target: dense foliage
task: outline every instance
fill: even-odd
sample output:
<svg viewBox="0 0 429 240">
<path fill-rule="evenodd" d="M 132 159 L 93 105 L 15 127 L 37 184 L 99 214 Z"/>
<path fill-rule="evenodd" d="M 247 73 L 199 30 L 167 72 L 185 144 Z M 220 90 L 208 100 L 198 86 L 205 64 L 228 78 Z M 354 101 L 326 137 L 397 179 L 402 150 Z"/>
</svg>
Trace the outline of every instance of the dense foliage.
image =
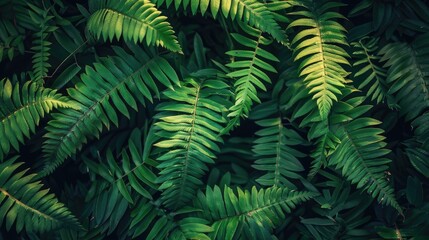
<svg viewBox="0 0 429 240">
<path fill-rule="evenodd" d="M 277 0 L 110 0 L 73 1 L 68 0 L 0 0 L 0 239 L 349 239 L 428 239 L 429 231 L 429 5 L 426 0 L 365 0 L 361 1 Z"/>
</svg>

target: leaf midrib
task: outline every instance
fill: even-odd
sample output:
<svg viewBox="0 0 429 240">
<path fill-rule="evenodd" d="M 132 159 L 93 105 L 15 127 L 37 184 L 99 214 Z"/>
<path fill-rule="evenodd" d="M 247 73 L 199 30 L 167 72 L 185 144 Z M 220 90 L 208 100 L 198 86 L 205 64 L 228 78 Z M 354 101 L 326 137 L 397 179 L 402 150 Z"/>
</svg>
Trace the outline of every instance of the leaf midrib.
<svg viewBox="0 0 429 240">
<path fill-rule="evenodd" d="M 2 120 L 1 118 L 1 123 L 3 123 L 10 119 L 13 115 L 14 116 L 18 114 L 18 112 L 24 111 L 24 110 L 37 105 L 42 104 L 45 102 L 52 102 L 57 104 L 58 105 L 65 105 L 66 103 L 54 98 L 49 97 L 47 98 L 43 98 L 42 100 L 36 101 L 31 102 L 25 105 L 22 105 L 14 111 L 9 113 L 9 115 L 5 116 Z M 52 109 L 51 107 L 50 110 Z"/>
<path fill-rule="evenodd" d="M 112 88 L 100 99 L 98 101 L 94 101 L 94 105 L 93 103 L 81 116 L 64 136 L 60 137 L 58 146 L 59 146 L 63 145 L 65 141 L 62 139 L 66 139 L 71 137 L 73 132 L 75 128 L 81 124 L 93 111 L 94 113 L 94 109 L 102 104 L 108 96 L 109 96 L 121 86 L 127 82 L 130 81 L 132 82 L 134 76 L 144 69 L 153 61 L 157 60 L 158 56 L 151 59 L 147 62 L 143 64 L 143 65 L 130 75 L 126 77 L 123 81 L 119 81 L 117 85 L 116 86 Z M 58 152 L 53 152 L 53 154 L 58 156 Z"/>
<path fill-rule="evenodd" d="M 30 211 L 36 214 L 45 218 L 45 219 L 49 219 L 50 221 L 54 221 L 58 222 L 60 221 L 42 212 L 27 205 L 16 198 L 7 192 L 5 189 L 1 188 L 0 187 L 0 192 L 7 197 L 8 197 L 14 201 L 15 203 L 19 205 L 25 209 Z"/>
<path fill-rule="evenodd" d="M 383 195 L 382 196 L 387 198 L 391 198 L 391 196 L 390 195 L 386 193 L 385 189 L 382 187 L 381 186 L 379 182 L 379 178 L 376 178 L 372 172 L 371 173 L 370 169 L 366 163 L 359 149 L 355 143 L 353 139 L 349 133 L 345 125 L 343 123 L 342 125 L 343 129 L 352 146 L 358 155 L 359 158 L 362 166 L 363 166 L 366 171 L 366 175 L 367 173 L 373 181 L 373 183 L 375 183 L 377 187 Z M 369 193 L 372 194 L 372 193 L 373 192 Z"/>
<path fill-rule="evenodd" d="M 231 218 L 240 217 L 244 215 L 246 215 L 250 217 L 255 214 L 268 208 L 271 208 L 282 204 L 286 202 L 295 202 L 295 200 L 299 200 L 301 201 L 303 197 L 302 194 L 302 192 L 291 197 L 281 200 L 277 201 L 273 203 L 269 204 L 259 207 L 246 211 L 241 211 L 240 213 L 230 216 L 222 217 L 224 218 L 215 219 L 212 223 L 216 222 L 221 221 L 227 220 Z M 266 193 L 265 191 L 264 194 Z"/>
<path fill-rule="evenodd" d="M 195 128 L 196 114 L 199 100 L 199 96 L 201 88 L 199 85 L 196 89 L 196 96 L 193 108 L 191 130 L 189 133 L 189 138 L 186 149 L 186 153 L 182 169 L 182 173 L 180 180 L 181 181 L 179 191 L 179 198 L 178 196 L 179 201 L 176 202 L 176 206 L 182 202 L 183 201 L 180 201 L 183 197 L 184 186 L 187 180 L 188 173 L 188 169 L 191 146 L 191 142 L 193 141 L 192 137 L 195 132 Z"/>
<path fill-rule="evenodd" d="M 256 46 L 255 46 L 251 60 L 248 67 L 249 71 L 247 75 L 245 76 L 246 80 L 246 82 L 241 85 L 246 85 L 246 87 L 243 94 L 244 98 L 244 99 L 240 104 L 240 109 L 239 113 L 237 117 L 239 117 L 242 115 L 248 99 L 247 95 L 248 95 L 249 88 L 248 85 L 250 84 L 251 80 L 250 76 L 254 75 L 253 74 L 253 69 L 257 67 L 253 66 L 255 65 L 255 61 L 258 49 L 259 49 L 259 45 L 261 44 L 262 33 L 260 30 L 258 38 L 256 42 Z M 256 75 L 255 78 L 257 78 Z"/>
</svg>

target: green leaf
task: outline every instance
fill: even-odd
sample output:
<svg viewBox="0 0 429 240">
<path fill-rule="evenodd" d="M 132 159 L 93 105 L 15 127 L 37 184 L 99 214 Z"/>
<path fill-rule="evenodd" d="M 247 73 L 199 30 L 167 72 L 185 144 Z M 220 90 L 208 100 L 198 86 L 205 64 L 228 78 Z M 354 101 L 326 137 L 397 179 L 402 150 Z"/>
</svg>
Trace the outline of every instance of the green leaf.
<svg viewBox="0 0 429 240">
<path fill-rule="evenodd" d="M 148 1 L 130 0 L 107 0 L 96 11 L 91 14 L 87 24 L 87 29 L 97 38 L 101 38 L 112 41 L 115 36 L 117 40 L 122 37 L 127 41 L 136 43 L 145 41 L 149 45 L 162 46 L 174 52 L 183 53 L 173 30 L 166 17 L 161 15 L 161 12 L 155 8 L 155 5 Z"/>
<path fill-rule="evenodd" d="M 41 119 L 45 117 L 45 114 L 49 113 L 55 108 L 69 108 L 78 109 L 78 105 L 67 98 L 58 93 L 54 90 L 38 86 L 36 83 L 26 82 L 21 88 L 19 84 L 13 86 L 9 80 L 2 80 L 0 83 L 0 136 L 8 136 L 0 138 L 0 163 L 6 154 L 11 150 L 11 146 L 18 151 L 20 143 L 24 143 L 24 137 L 29 138 L 31 134 L 35 133 L 36 126 L 38 126 Z"/>
<path fill-rule="evenodd" d="M 260 235 L 259 239 L 265 238 L 270 239 L 272 229 L 280 225 L 285 218 L 285 213 L 290 213 L 291 209 L 317 195 L 318 194 L 307 192 L 299 192 L 283 188 L 274 187 L 270 188 L 257 190 L 254 186 L 250 192 L 247 190 L 243 191 L 237 187 L 238 196 L 230 187 L 225 187 L 223 193 L 218 186 L 214 186 L 214 188 L 208 187 L 205 194 L 200 192 L 195 202 L 196 206 L 200 207 L 204 210 L 196 215 L 210 222 L 214 231 L 208 235 L 213 239 L 231 239 L 242 238 L 253 239 L 254 236 Z"/>
<path fill-rule="evenodd" d="M 206 163 L 213 163 L 214 152 L 219 151 L 218 143 L 223 141 L 218 135 L 226 122 L 225 117 L 221 113 L 227 110 L 223 105 L 224 100 L 221 93 L 228 94 L 227 85 L 220 84 L 224 82 L 215 75 L 209 75 L 202 79 L 187 78 L 181 87 L 174 90 L 169 90 L 163 91 L 166 101 L 158 105 L 157 109 L 160 111 L 154 118 L 158 120 L 154 124 L 159 130 L 155 133 L 163 139 L 154 145 L 158 148 L 168 150 L 156 159 L 161 163 L 156 167 L 161 171 L 156 181 L 160 184 L 159 189 L 163 191 L 161 199 L 166 206 L 173 209 L 183 206 L 193 198 L 197 190 L 203 183 L 201 179 L 207 170 Z M 214 84 L 218 88 L 211 88 Z M 210 83 L 206 85 L 206 80 Z"/>
<path fill-rule="evenodd" d="M 41 190 L 43 185 L 35 181 L 35 174 L 26 175 L 28 169 L 20 171 L 17 169 L 24 163 L 15 163 L 17 156 L 0 164 L 0 226 L 5 221 L 8 232 L 14 223 L 18 233 L 25 229 L 28 232 L 36 231 L 37 232 L 46 232 L 61 228 L 68 228 L 80 231 L 81 227 L 78 221 L 66 207 L 56 199 L 53 194 L 48 194 L 48 190 Z"/>
<path fill-rule="evenodd" d="M 114 48 L 116 56 L 102 58 L 94 64 L 94 68 L 87 66 L 85 74 L 81 74 L 81 81 L 73 88 L 68 90 L 70 97 L 78 103 L 79 110 L 65 110 L 53 115 L 54 119 L 49 122 L 43 148 L 45 155 L 45 166 L 41 173 L 42 176 L 49 174 L 67 158 L 81 148 L 83 144 L 93 137 L 99 137 L 104 125 L 109 130 L 111 121 L 118 126 L 118 116 L 116 110 L 128 117 L 128 106 L 136 108 L 136 101 L 145 104 L 144 98 L 152 101 L 152 95 L 159 93 L 158 87 L 154 82 L 153 78 L 157 79 L 158 72 L 153 71 L 155 65 L 163 75 L 163 82 L 168 87 L 173 83 L 179 84 L 177 75 L 167 61 L 158 55 L 149 55 L 140 48 L 133 46 L 131 48 L 135 55 L 130 55 L 121 48 Z"/>
</svg>

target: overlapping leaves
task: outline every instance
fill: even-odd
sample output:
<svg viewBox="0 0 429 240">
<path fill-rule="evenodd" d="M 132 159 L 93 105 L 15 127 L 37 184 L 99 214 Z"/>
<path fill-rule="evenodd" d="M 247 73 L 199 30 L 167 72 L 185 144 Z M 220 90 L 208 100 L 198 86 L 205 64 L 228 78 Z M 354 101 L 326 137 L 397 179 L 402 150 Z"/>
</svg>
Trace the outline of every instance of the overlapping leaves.
<svg viewBox="0 0 429 240">
<path fill-rule="evenodd" d="M 251 191 L 239 189 L 238 187 L 236 192 L 231 188 L 224 186 L 223 191 L 218 186 L 214 186 L 214 188 L 208 187 L 205 193 L 199 192 L 198 197 L 195 201 L 195 205 L 203 210 L 197 215 L 209 221 L 213 230 L 209 235 L 212 239 L 237 239 L 241 238 L 248 239 L 272 239 L 272 229 L 282 223 L 288 213 L 299 204 L 308 200 L 318 193 L 293 191 L 286 188 L 279 188 L 275 187 L 257 190 L 254 186 Z"/>
<path fill-rule="evenodd" d="M 165 2 L 168 7 L 173 3 L 177 11 L 182 5 L 185 10 L 189 5 L 193 15 L 196 15 L 198 10 L 203 15 L 209 10 L 214 19 L 218 14 L 222 13 L 222 17 L 229 18 L 234 21 L 240 22 L 259 29 L 264 32 L 271 34 L 278 42 L 286 42 L 286 36 L 280 25 L 275 20 L 274 14 L 268 9 L 266 5 L 256 0 L 178 0 L 154 0 L 158 5 L 162 5 Z"/>
<path fill-rule="evenodd" d="M 263 47 L 269 45 L 272 41 L 263 36 L 262 32 L 256 29 L 241 24 L 242 29 L 251 36 L 245 36 L 241 34 L 235 33 L 231 35 L 237 42 L 246 47 L 235 50 L 231 50 L 226 53 L 234 59 L 231 63 L 225 65 L 233 70 L 228 75 L 228 76 L 236 79 L 234 83 L 235 93 L 235 104 L 229 109 L 230 113 L 227 115 L 233 119 L 228 124 L 228 129 L 230 129 L 236 125 L 238 125 L 241 117 L 248 117 L 249 112 L 254 102 L 260 103 L 260 100 L 257 95 L 259 89 L 266 91 L 265 83 L 271 83 L 271 79 L 266 72 L 276 73 L 276 70 L 268 61 L 280 61 L 273 54 L 263 49 Z"/>
<path fill-rule="evenodd" d="M 20 232 L 25 229 L 26 232 L 46 232 L 61 228 L 68 228 L 78 230 L 81 228 L 77 220 L 67 208 L 63 204 L 59 202 L 53 194 L 48 194 L 48 189 L 42 190 L 43 185 L 39 182 L 35 180 L 35 174 L 26 174 L 28 169 L 20 171 L 19 167 L 24 164 L 16 162 L 17 156 L 0 164 L 0 227 L 5 220 L 6 229 L 9 231 L 15 223 L 16 232 Z"/>
<path fill-rule="evenodd" d="M 395 96 L 396 101 L 401 108 L 401 112 L 406 116 L 407 120 L 411 120 L 421 114 L 429 105 L 429 72 L 426 70 L 429 63 L 428 59 L 429 55 L 429 46 L 426 44 L 429 38 L 429 34 L 422 34 L 415 39 L 411 44 L 402 43 L 400 42 L 390 43 L 380 50 L 380 54 L 384 57 L 380 60 L 384 62 L 384 67 L 388 68 L 387 75 L 387 82 L 390 86 L 389 93 Z"/>
<path fill-rule="evenodd" d="M 160 45 L 174 52 L 181 52 L 181 48 L 174 34 L 174 30 L 167 21 L 167 17 L 161 15 L 160 11 L 156 9 L 154 4 L 149 1 L 135 0 L 104 0 L 97 4 L 98 9 L 90 16 L 87 25 L 88 30 L 94 34 L 98 38 L 108 39 L 112 41 L 114 38 L 118 39 L 122 37 L 127 41 L 134 42 L 146 42 L 147 45 Z"/>
<path fill-rule="evenodd" d="M 98 137 L 104 126 L 109 128 L 111 123 L 118 125 L 118 112 L 129 117 L 128 106 L 136 110 L 138 102 L 145 105 L 145 98 L 152 102 L 154 95 L 159 95 L 158 82 L 169 88 L 173 88 L 172 84 L 179 85 L 179 79 L 171 65 L 161 56 L 154 54 L 149 54 L 137 47 L 132 48 L 135 55 L 131 55 L 122 48 L 114 48 L 116 56 L 102 58 L 94 66 L 86 68 L 86 73 L 81 75 L 81 81 L 74 88 L 68 89 L 69 96 L 78 103 L 80 110 L 66 110 L 52 116 L 55 118 L 48 123 L 46 138 L 43 146 L 46 162 L 42 175 L 49 174 L 69 156 L 75 153 L 89 138 Z"/>
<path fill-rule="evenodd" d="M 54 108 L 78 108 L 77 104 L 72 103 L 65 97 L 51 89 L 41 87 L 37 84 L 29 81 L 24 83 L 22 87 L 18 84 L 13 85 L 9 80 L 1 80 L 0 85 L 0 162 L 4 157 L 12 148 L 18 151 L 20 143 L 24 143 L 25 138 L 29 138 L 39 124 L 41 119 Z"/>
<path fill-rule="evenodd" d="M 289 179 L 298 179 L 302 177 L 298 174 L 305 169 L 298 159 L 306 156 L 295 148 L 297 146 L 306 144 L 304 139 L 294 130 L 290 126 L 287 127 L 279 113 L 278 104 L 274 101 L 270 101 L 259 105 L 252 111 L 252 119 L 258 120 L 255 123 L 262 128 L 255 133 L 258 137 L 254 142 L 253 151 L 257 159 L 252 166 L 256 169 L 266 173 L 255 181 L 264 186 L 268 186 L 287 187 L 291 189 L 297 188 Z"/>
<path fill-rule="evenodd" d="M 162 200 L 165 205 L 174 209 L 183 205 L 193 199 L 198 188 L 203 184 L 201 178 L 208 169 L 207 164 L 214 164 L 215 152 L 219 151 L 219 143 L 223 142 L 219 135 L 227 122 L 224 112 L 226 112 L 225 99 L 229 95 L 228 86 L 222 79 L 217 76 L 218 71 L 208 68 L 185 80 L 182 87 L 172 90 L 167 90 L 163 93 L 167 101 L 158 105 L 157 110 L 161 112 L 154 117 L 158 120 L 155 124 L 159 130 L 157 134 L 163 138 L 154 145 L 167 151 L 157 158 L 160 163 L 157 167 L 160 171 L 157 182 L 161 184 L 159 189 L 163 191 Z"/>
</svg>

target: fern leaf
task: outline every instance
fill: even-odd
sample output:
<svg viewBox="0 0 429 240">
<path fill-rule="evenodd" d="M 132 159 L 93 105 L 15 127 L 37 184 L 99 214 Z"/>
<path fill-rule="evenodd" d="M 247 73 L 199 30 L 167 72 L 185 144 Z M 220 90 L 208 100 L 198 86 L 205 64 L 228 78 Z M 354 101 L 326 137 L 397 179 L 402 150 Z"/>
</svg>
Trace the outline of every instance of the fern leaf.
<svg viewBox="0 0 429 240">
<path fill-rule="evenodd" d="M 81 228 L 77 220 L 65 206 L 57 200 L 53 194 L 48 194 L 48 190 L 41 190 L 43 185 L 34 181 L 35 174 L 25 175 L 28 170 L 16 171 L 23 163 L 13 163 L 18 158 L 15 157 L 0 164 L 0 226 L 5 221 L 6 228 L 8 232 L 15 223 L 17 232 L 21 232 L 24 228 L 26 232 L 45 232 L 60 228 L 68 228 L 80 230 Z"/>
<path fill-rule="evenodd" d="M 275 68 L 266 61 L 279 61 L 275 56 L 262 48 L 264 46 L 271 44 L 271 41 L 263 36 L 261 31 L 244 25 L 241 25 L 244 31 L 249 34 L 252 38 L 247 37 L 236 33 L 231 35 L 240 44 L 251 49 L 247 50 L 232 50 L 227 52 L 228 55 L 234 58 L 234 60 L 226 66 L 232 69 L 232 71 L 226 75 L 237 79 L 234 83 L 235 93 L 235 104 L 229 109 L 230 113 L 227 115 L 233 119 L 228 124 L 227 129 L 230 129 L 239 124 L 240 117 L 247 117 L 254 102 L 260 103 L 260 100 L 257 95 L 257 88 L 266 91 L 265 83 L 271 83 L 270 77 L 265 72 L 269 72 L 276 73 Z"/>
<path fill-rule="evenodd" d="M 362 97 L 356 97 L 347 99 L 349 95 L 356 91 L 352 88 L 343 88 L 341 99 L 333 106 L 331 114 L 328 119 L 320 121 L 320 117 L 313 113 L 307 116 L 306 125 L 311 127 L 308 133 L 308 139 L 315 139 L 316 149 L 310 154 L 313 159 L 311 165 L 311 169 L 308 175 L 308 178 L 313 178 L 320 170 L 328 165 L 328 158 L 336 149 L 341 142 L 341 140 L 335 134 L 334 130 L 338 124 L 342 124 L 353 119 L 363 112 L 368 111 L 368 106 L 359 106 L 365 99 Z"/>
<path fill-rule="evenodd" d="M 11 146 L 18 151 L 20 143 L 24 143 L 25 138 L 30 138 L 30 135 L 36 131 L 36 126 L 38 126 L 41 118 L 42 118 L 54 108 L 76 108 L 77 105 L 68 101 L 68 99 L 60 94 L 56 93 L 56 90 L 40 87 L 35 83 L 27 82 L 21 87 L 17 84 L 13 86 L 9 80 L 2 80 L 0 83 L 0 136 L 2 136 L 0 140 L 0 162 L 2 161 L 4 156 L 11 150 Z"/>
<path fill-rule="evenodd" d="M 386 144 L 383 140 L 386 138 L 381 135 L 384 131 L 373 126 L 380 124 L 378 120 L 366 117 L 361 117 L 346 123 L 341 123 L 335 133 L 341 142 L 337 147 L 333 154 L 329 157 L 328 164 L 342 170 L 343 175 L 354 184 L 357 184 L 357 188 L 363 188 L 374 198 L 380 203 L 392 206 L 402 214 L 402 210 L 395 198 L 394 194 L 394 190 L 391 186 L 384 171 L 388 171 L 390 160 L 385 157 L 391 151 L 384 148 Z"/>
<path fill-rule="evenodd" d="M 148 46 L 153 45 L 164 47 L 174 52 L 182 52 L 181 48 L 177 40 L 172 27 L 167 21 L 167 17 L 161 15 L 161 13 L 151 2 L 144 0 L 107 0 L 105 3 L 101 4 L 100 9 L 96 10 L 90 17 L 87 24 L 87 28 L 89 32 L 94 34 L 97 39 L 101 38 L 112 41 L 116 36 L 117 41 L 122 37 L 127 41 L 136 43 L 145 41 Z"/>
<path fill-rule="evenodd" d="M 52 15 L 48 15 L 50 10 L 42 9 L 32 4 L 28 4 L 29 8 L 30 8 L 29 13 L 34 25 L 37 26 L 38 30 L 34 35 L 33 47 L 31 48 L 35 53 L 33 56 L 32 65 L 33 69 L 32 74 L 32 79 L 37 82 L 43 84 L 48 72 L 51 66 L 48 61 L 50 57 L 50 46 L 53 44 L 48 40 L 48 36 L 58 28 L 50 25 L 50 21 L 54 18 Z"/>
<path fill-rule="evenodd" d="M 388 90 L 386 84 L 387 71 L 383 68 L 377 65 L 380 61 L 381 57 L 377 55 L 378 49 L 378 39 L 372 38 L 367 37 L 359 40 L 360 41 L 351 43 L 354 48 L 353 56 L 358 59 L 353 64 L 357 71 L 354 73 L 354 77 L 359 80 L 358 89 L 362 90 L 368 86 L 368 90 L 366 91 L 366 95 L 371 98 L 372 101 L 376 101 L 376 103 L 380 103 L 385 101 L 388 96 L 389 98 Z"/>
<path fill-rule="evenodd" d="M 206 79 L 192 78 L 188 78 L 185 85 L 175 91 L 168 90 L 163 93 L 169 101 L 158 105 L 157 110 L 161 112 L 154 117 L 158 121 L 154 124 L 159 128 L 157 134 L 164 139 L 155 144 L 156 147 L 169 150 L 165 153 L 156 159 L 161 163 L 157 167 L 161 170 L 157 182 L 162 185 L 158 188 L 163 191 L 161 199 L 167 207 L 175 209 L 182 206 L 193 198 L 197 190 L 202 184 L 201 178 L 208 169 L 206 164 L 214 163 L 213 159 L 215 158 L 214 152 L 219 151 L 218 143 L 223 141 L 219 136 L 221 130 L 226 122 L 226 118 L 221 114 L 227 110 L 223 105 L 224 98 L 223 94 L 228 94 L 227 90 L 228 85 L 220 79 L 216 79 L 217 70 L 212 70 L 211 76 L 207 71 Z"/>
<path fill-rule="evenodd" d="M 337 96 L 341 95 L 341 90 L 347 82 L 345 78 L 348 74 L 344 69 L 342 65 L 349 65 L 348 59 L 349 55 L 342 47 L 348 45 L 345 34 L 345 28 L 332 19 L 344 18 L 341 14 L 328 10 L 334 7 L 342 6 L 342 4 L 332 2 L 321 5 L 316 4 L 312 1 L 303 0 L 299 1 L 294 1 L 296 5 L 302 6 L 305 10 L 293 12 L 293 16 L 298 14 L 299 18 L 291 23 L 287 28 L 294 28 L 303 29 L 298 32 L 291 43 L 295 56 L 294 61 L 300 61 L 299 72 L 311 94 L 317 103 L 322 119 L 327 119 L 334 101 L 337 101 Z"/>
<path fill-rule="evenodd" d="M 427 42 L 429 39 L 429 34 L 423 34 L 419 36 L 409 45 L 405 43 L 390 43 L 380 50 L 380 54 L 383 55 L 381 61 L 385 62 L 384 67 L 388 67 L 387 78 L 387 82 L 390 86 L 389 93 L 394 95 L 398 104 L 399 104 L 401 113 L 409 120 L 413 119 L 423 113 L 429 105 L 429 74 L 427 70 L 427 59 L 429 56 L 429 49 Z"/>
<path fill-rule="evenodd" d="M 73 88 L 68 90 L 70 97 L 79 103 L 80 110 L 65 110 L 58 114 L 53 114 L 54 119 L 48 123 L 43 149 L 45 154 L 46 165 L 40 174 L 45 175 L 50 173 L 68 157 L 75 153 L 91 137 L 98 137 L 104 126 L 109 128 L 111 122 L 118 126 L 118 112 L 129 117 L 127 105 L 137 111 L 137 101 L 144 105 L 144 97 L 152 102 L 152 94 L 159 95 L 159 91 L 154 78 L 169 88 L 173 88 L 172 83 L 179 86 L 179 78 L 171 66 L 163 57 L 149 55 L 137 47 L 132 47 L 135 56 L 128 54 L 121 48 L 114 48 L 116 56 L 101 59 L 91 67 L 86 67 L 86 73 L 81 75 L 81 81 Z"/>
<path fill-rule="evenodd" d="M 84 216 L 92 219 L 91 223 L 93 224 L 91 233 L 95 230 L 101 233 L 100 235 L 104 233 L 105 234 L 111 233 L 117 229 L 120 221 L 124 219 L 129 214 L 126 214 L 127 210 L 130 206 L 129 202 L 121 195 L 119 191 L 111 186 L 111 184 L 106 181 L 95 179 L 97 180 L 91 181 L 91 186 L 88 191 L 88 193 L 85 197 L 85 204 L 87 208 L 83 215 Z"/>
<path fill-rule="evenodd" d="M 341 141 L 334 135 L 325 121 L 323 123 L 317 124 L 319 128 L 320 127 L 324 128 L 322 131 L 323 134 L 315 141 L 316 149 L 310 154 L 313 159 L 311 163 L 311 168 L 307 178 L 312 179 L 319 171 L 319 170 L 327 166 L 327 159 L 334 151 Z"/>
<path fill-rule="evenodd" d="M 207 226 L 208 221 L 204 219 L 196 217 L 183 217 L 182 219 L 178 220 L 173 219 L 174 216 L 179 215 L 181 210 L 175 212 L 167 213 L 166 210 L 161 208 L 153 202 L 142 200 L 137 206 L 131 214 L 131 221 L 129 233 L 133 239 L 144 234 L 145 238 L 149 240 L 156 239 L 182 239 L 198 239 L 207 240 L 211 239 L 205 234 L 212 231 L 211 227 Z M 189 211 L 187 209 L 183 212 Z"/>
<path fill-rule="evenodd" d="M 262 128 L 255 133 L 258 137 L 254 142 L 253 151 L 257 159 L 251 167 L 267 173 L 255 180 L 263 186 L 268 186 L 287 187 L 291 189 L 296 189 L 296 186 L 288 179 L 298 179 L 302 177 L 298 174 L 305 169 L 298 159 L 306 155 L 293 148 L 298 145 L 305 145 L 304 139 L 290 127 L 286 127 L 282 120 L 281 116 L 270 118 L 265 115 L 278 115 L 278 105 L 275 101 L 270 101 L 259 105 L 252 111 L 252 119 L 257 119 L 256 124 Z"/>
<path fill-rule="evenodd" d="M 274 187 L 270 188 L 257 190 L 254 186 L 251 191 L 238 189 L 236 194 L 230 187 L 225 186 L 223 193 L 217 185 L 213 188 L 207 187 L 205 194 L 199 192 L 198 197 L 195 201 L 195 205 L 203 210 L 196 215 L 209 221 L 214 231 L 208 235 L 213 239 L 272 239 L 272 230 L 283 222 L 285 218 L 285 213 L 290 213 L 293 208 L 297 205 L 308 200 L 318 194 L 307 192 L 299 192 L 283 188 Z"/>
<path fill-rule="evenodd" d="M 156 176 L 151 169 L 150 165 L 143 161 L 143 149 L 141 132 L 136 128 L 131 134 L 128 144 L 128 151 L 123 150 L 120 155 L 120 157 L 115 157 L 111 150 L 109 148 L 106 152 L 105 160 L 100 163 L 96 163 L 88 159 L 84 160 L 90 171 L 100 176 L 110 184 L 114 190 L 122 195 L 129 203 L 133 204 L 132 194 L 136 193 L 148 199 L 152 200 L 152 196 L 147 187 L 151 187 L 153 189 L 157 189 L 157 185 L 155 183 Z M 117 163 L 120 162 L 121 166 Z"/>
<path fill-rule="evenodd" d="M 186 9 L 187 9 L 189 5 L 193 16 L 199 11 L 203 16 L 209 9 L 213 18 L 217 19 L 217 15 L 221 13 L 225 18 L 229 18 L 234 21 L 241 22 L 245 24 L 259 29 L 264 32 L 268 33 L 273 36 L 273 38 L 280 42 L 286 42 L 286 34 L 275 20 L 275 15 L 268 9 L 266 5 L 256 0 L 215 0 L 155 0 L 154 2 L 159 6 L 166 2 L 167 8 L 174 2 L 176 10 L 181 6 Z"/>
</svg>

